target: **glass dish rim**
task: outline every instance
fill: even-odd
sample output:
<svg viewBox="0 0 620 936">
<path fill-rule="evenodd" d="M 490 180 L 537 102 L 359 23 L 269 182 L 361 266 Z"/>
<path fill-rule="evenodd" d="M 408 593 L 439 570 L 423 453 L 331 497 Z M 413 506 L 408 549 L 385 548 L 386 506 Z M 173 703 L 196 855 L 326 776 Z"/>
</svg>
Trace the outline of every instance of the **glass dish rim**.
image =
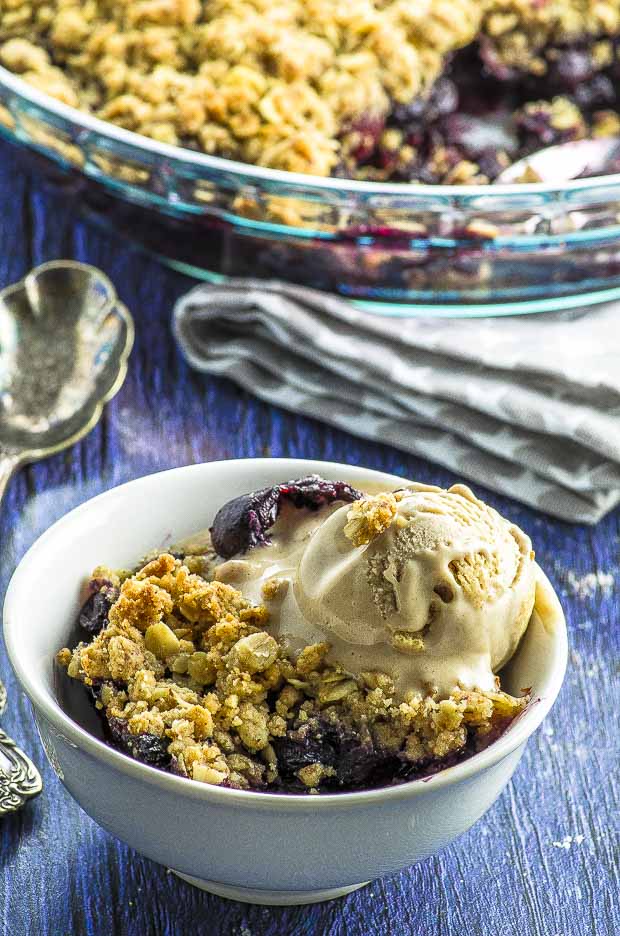
<svg viewBox="0 0 620 936">
<path fill-rule="evenodd" d="M 180 146 L 163 143 L 103 120 L 51 97 L 0 65 L 0 84 L 20 98 L 65 121 L 134 150 L 139 150 L 175 163 L 182 163 L 213 172 L 244 177 L 244 181 L 280 185 L 299 190 L 300 198 L 311 191 L 356 196 L 414 196 L 422 200 L 443 198 L 448 202 L 461 198 L 528 196 L 561 196 L 568 192 L 586 192 L 609 186 L 620 186 L 620 173 L 559 183 L 510 183 L 482 185 L 434 185 L 415 183 L 370 182 L 296 173 L 245 163 L 191 150 Z M 80 172 L 85 171 L 79 166 L 74 166 Z M 21 145 L 30 145 L 19 139 Z"/>
</svg>

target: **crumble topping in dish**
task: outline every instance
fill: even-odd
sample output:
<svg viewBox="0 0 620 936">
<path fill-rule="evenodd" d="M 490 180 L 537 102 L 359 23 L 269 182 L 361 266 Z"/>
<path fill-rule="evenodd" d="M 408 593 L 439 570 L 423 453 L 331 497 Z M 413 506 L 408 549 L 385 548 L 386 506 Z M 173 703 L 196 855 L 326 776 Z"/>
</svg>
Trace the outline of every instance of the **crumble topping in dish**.
<svg viewBox="0 0 620 936">
<path fill-rule="evenodd" d="M 344 532 L 354 545 L 358 546 L 367 544 L 378 535 L 386 530 L 396 517 L 398 500 L 400 492 L 371 495 L 354 502 L 347 514 L 347 521 L 344 527 Z"/>
<path fill-rule="evenodd" d="M 117 598 L 108 610 L 108 622 L 91 641 L 59 652 L 58 660 L 68 673 L 90 689 L 107 723 L 112 742 L 139 760 L 196 780 L 243 789 L 291 790 L 350 789 L 424 775 L 488 745 L 525 706 L 526 701 L 501 692 L 458 691 L 440 700 L 411 693 L 398 701 L 390 677 L 371 671 L 356 679 L 326 661 L 327 643 L 306 646 L 293 661 L 267 629 L 269 616 L 265 606 L 253 606 L 229 585 L 192 574 L 182 561 L 164 553 L 121 583 L 113 572 L 98 570 L 94 583 L 96 595 L 120 586 Z"/>
<path fill-rule="evenodd" d="M 475 142 L 446 119 L 481 110 L 481 97 L 493 112 L 497 87 L 506 88 L 509 114 L 529 102 L 567 94 L 588 126 L 616 99 L 620 3 L 616 0 L 398 0 L 211 0 L 87 0 L 4 0 L 0 5 L 0 63 L 59 100 L 157 140 L 280 170 L 381 180 L 456 182 L 486 182 L 525 149 L 511 117 L 513 144 Z"/>
<path fill-rule="evenodd" d="M 58 663 L 90 691 L 110 743 L 140 761 L 191 779 L 235 788 L 279 792 L 349 791 L 402 782 L 435 773 L 490 745 L 525 707 L 529 697 L 516 698 L 501 690 L 497 676 L 483 690 L 464 685 L 447 692 L 398 689 L 392 676 L 378 669 L 352 670 L 333 659 L 329 641 L 317 641 L 294 648 L 275 624 L 283 598 L 293 585 L 275 573 L 260 581 L 264 603 L 255 603 L 222 578 L 240 573 L 244 553 L 226 562 L 202 543 L 200 554 L 181 552 L 159 554 L 133 572 L 96 568 L 88 585 L 78 624 L 90 638 L 58 653 Z M 342 508 L 357 555 L 373 539 L 376 544 L 391 523 L 403 525 L 393 506 L 407 499 L 401 492 L 361 498 Z M 304 523 L 328 523 L 338 505 L 323 502 L 320 517 L 306 499 L 334 488 L 331 483 L 311 478 L 274 487 L 298 494 L 294 511 Z M 416 636 L 399 631 L 403 644 L 389 651 L 399 659 L 410 661 Z M 277 543 L 251 547 L 248 555 L 268 553 L 277 556 Z M 419 486 L 425 504 L 439 489 Z M 348 499 L 355 489 L 338 483 Z"/>
</svg>

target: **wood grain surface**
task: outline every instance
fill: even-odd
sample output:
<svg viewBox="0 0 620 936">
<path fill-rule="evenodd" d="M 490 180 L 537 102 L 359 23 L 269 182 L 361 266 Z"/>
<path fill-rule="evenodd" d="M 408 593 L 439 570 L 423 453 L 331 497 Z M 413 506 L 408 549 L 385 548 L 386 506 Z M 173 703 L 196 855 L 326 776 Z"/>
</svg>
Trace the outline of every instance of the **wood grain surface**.
<svg viewBox="0 0 620 936">
<path fill-rule="evenodd" d="M 27 700 L 21 695 L 2 647 L 0 673 L 10 693 L 2 725 L 42 768 L 45 793 L 20 813 L 0 822 L 0 933 L 4 936 L 73 936 L 77 934 L 259 936 L 375 936 L 611 936 L 620 932 L 618 889 L 618 644 L 620 511 L 616 511 L 593 529 L 562 524 L 480 489 L 482 495 L 531 533 L 539 559 L 561 596 L 567 613 L 571 651 L 566 682 L 554 710 L 530 743 L 511 784 L 486 816 L 444 853 L 335 902 L 305 908 L 273 909 L 226 901 L 195 890 L 99 829 L 70 798 L 45 761 Z M 213 459 L 268 455 L 336 459 L 443 484 L 454 481 L 448 473 L 429 464 L 260 403 L 228 381 L 201 377 L 189 371 L 176 349 L 170 333 L 171 305 L 192 283 L 128 248 L 126 243 L 75 218 L 65 198 L 24 173 L 19 154 L 3 143 L 0 150 L 0 287 L 12 283 L 34 265 L 49 259 L 73 257 L 100 266 L 112 279 L 137 321 L 137 340 L 125 386 L 110 405 L 99 427 L 73 450 L 21 471 L 12 481 L 0 517 L 0 598 L 16 565 L 28 547 L 53 521 L 82 501 L 125 480 L 165 468 Z"/>
</svg>

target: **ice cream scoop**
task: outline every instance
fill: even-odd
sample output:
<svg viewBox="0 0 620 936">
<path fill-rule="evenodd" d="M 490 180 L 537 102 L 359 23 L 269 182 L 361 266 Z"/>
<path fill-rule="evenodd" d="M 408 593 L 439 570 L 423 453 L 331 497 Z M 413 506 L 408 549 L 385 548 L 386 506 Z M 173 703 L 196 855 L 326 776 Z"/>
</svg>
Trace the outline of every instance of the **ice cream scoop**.
<svg viewBox="0 0 620 936">
<path fill-rule="evenodd" d="M 330 660 L 355 675 L 367 670 L 379 670 L 392 676 L 398 691 L 435 692 L 446 696 L 457 687 L 493 690 L 496 673 L 513 655 L 530 619 L 534 602 L 537 570 L 529 538 L 461 484 L 447 490 L 414 483 L 399 492 L 372 495 L 343 506 L 331 505 L 314 514 L 284 511 L 270 532 L 272 545 L 258 547 L 219 566 L 216 576 L 238 587 L 251 599 L 268 603 L 274 631 L 295 649 L 317 640 L 330 642 Z"/>
<path fill-rule="evenodd" d="M 301 557 L 293 587 L 301 618 L 314 624 L 336 648 L 338 657 L 351 672 L 380 668 L 390 673 L 401 687 L 449 692 L 457 686 L 492 689 L 495 674 L 513 654 L 529 622 L 534 602 L 536 572 L 529 538 L 461 484 L 447 490 L 416 484 L 394 495 L 380 495 L 337 510 L 316 529 Z"/>
</svg>

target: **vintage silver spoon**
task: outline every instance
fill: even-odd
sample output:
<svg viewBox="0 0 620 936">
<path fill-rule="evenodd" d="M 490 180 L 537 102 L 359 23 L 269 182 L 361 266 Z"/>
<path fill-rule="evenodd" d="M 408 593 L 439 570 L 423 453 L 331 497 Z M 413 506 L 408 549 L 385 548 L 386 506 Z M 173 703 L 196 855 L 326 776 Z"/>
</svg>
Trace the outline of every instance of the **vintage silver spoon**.
<svg viewBox="0 0 620 936">
<path fill-rule="evenodd" d="M 28 799 L 38 794 L 42 788 L 41 778 L 35 766 L 19 747 L 0 728 L 0 817 L 17 809 Z M 0 717 L 6 705 L 6 691 L 4 685 L 0 682 Z"/>
<path fill-rule="evenodd" d="M 96 425 L 106 403 L 120 388 L 124 380 L 134 335 L 132 319 L 107 277 L 95 268 L 74 261 L 54 261 L 34 269 L 21 282 L 0 291 L 0 502 L 13 473 L 21 466 L 58 452 L 78 441 Z M 16 809 L 28 798 L 41 791 L 41 780 L 36 768 L 7 735 L 0 730 L 0 816 Z M 0 715 L 6 702 L 4 687 L 0 683 Z"/>
<path fill-rule="evenodd" d="M 508 167 L 494 180 L 494 184 L 521 182 L 529 182 L 560 183 L 581 177 L 605 175 L 620 172 L 620 137 L 606 137 L 572 141 L 544 148 L 516 162 Z"/>
</svg>

